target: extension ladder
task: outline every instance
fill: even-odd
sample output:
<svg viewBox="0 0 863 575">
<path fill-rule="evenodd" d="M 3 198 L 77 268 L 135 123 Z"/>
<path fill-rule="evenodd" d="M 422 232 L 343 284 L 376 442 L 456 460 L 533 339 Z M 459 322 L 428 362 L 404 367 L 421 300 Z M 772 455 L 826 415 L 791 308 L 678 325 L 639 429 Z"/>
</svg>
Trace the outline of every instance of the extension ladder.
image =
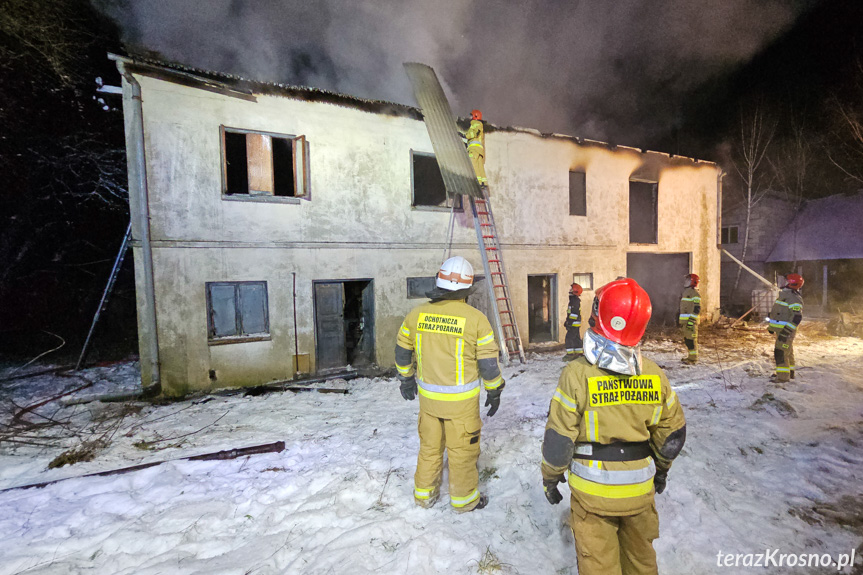
<svg viewBox="0 0 863 575">
<path fill-rule="evenodd" d="M 501 346 L 501 355 L 505 364 L 509 364 L 514 355 L 521 363 L 525 363 L 525 354 L 516 321 L 508 286 L 508 282 L 504 267 L 501 249 L 490 203 L 487 192 L 483 190 L 482 199 L 469 196 L 481 256 L 490 296 L 498 312 L 494 317 Z"/>
</svg>

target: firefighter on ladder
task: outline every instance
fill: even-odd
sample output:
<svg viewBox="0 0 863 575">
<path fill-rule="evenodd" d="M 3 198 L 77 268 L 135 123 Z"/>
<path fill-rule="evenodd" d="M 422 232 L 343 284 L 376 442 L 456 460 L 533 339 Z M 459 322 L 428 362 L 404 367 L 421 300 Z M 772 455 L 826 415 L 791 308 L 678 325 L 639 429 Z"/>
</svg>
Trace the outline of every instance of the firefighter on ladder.
<svg viewBox="0 0 863 575">
<path fill-rule="evenodd" d="M 418 429 L 420 445 L 415 476 L 414 503 L 425 508 L 432 507 L 439 498 L 445 449 L 448 455 L 450 504 L 460 513 L 484 508 L 489 498 L 479 492 L 477 463 L 480 452 L 480 432 L 482 425 L 479 410 L 480 383 L 487 392 L 485 405 L 490 407 L 487 416 L 494 416 L 499 406 L 501 393 L 505 385 L 498 363 L 499 349 L 490 323 L 484 314 L 466 303 L 473 284 L 473 267 L 464 257 L 456 256 L 446 260 L 438 271 L 434 289 L 427 294 L 431 301 L 415 308 L 407 315 L 398 333 L 395 355 L 401 394 L 405 400 L 413 400 L 418 393 L 420 397 Z"/>
<path fill-rule="evenodd" d="M 682 407 L 663 370 L 652 361 L 641 357 L 640 342 L 652 312 L 649 296 L 633 279 L 625 278 L 610 283 L 597 290 L 584 343 L 584 355 L 569 363 L 563 370 L 551 402 L 542 448 L 542 473 L 545 496 L 552 505 L 563 500 L 556 484 L 567 481 L 564 475 L 568 469 L 571 513 L 570 525 L 574 534 L 579 575 L 621 574 L 626 575 L 656 574 L 658 569 L 652 542 L 659 536 L 659 523 L 653 495 L 665 489 L 669 469 L 685 443 L 686 427 Z"/>
<path fill-rule="evenodd" d="M 562 359 L 565 361 L 570 361 L 576 358 L 583 353 L 582 344 L 582 340 L 580 332 L 581 324 L 581 304 L 580 297 L 583 292 L 583 288 L 578 283 L 573 283 L 569 292 L 569 302 L 567 312 L 567 317 L 564 323 L 564 328 L 566 329 L 565 342 L 566 354 Z"/>
<path fill-rule="evenodd" d="M 799 290 L 802 288 L 804 281 L 801 275 L 796 273 L 790 273 L 785 276 L 786 283 L 774 304 L 769 317 L 769 333 L 777 335 L 774 347 L 774 356 L 776 367 L 773 379 L 780 382 L 786 382 L 795 377 L 795 364 L 793 348 L 793 341 L 796 335 L 798 326 L 802 320 L 803 300 Z"/>
<path fill-rule="evenodd" d="M 485 143 L 484 130 L 482 119 L 482 114 L 480 110 L 473 110 L 471 114 L 471 121 L 469 129 L 463 135 L 467 142 L 467 151 L 479 183 L 481 187 L 487 188 L 488 184 L 484 166 L 485 155 L 484 150 Z"/>
<path fill-rule="evenodd" d="M 684 276 L 684 288 L 679 307 L 679 323 L 688 355 L 682 359 L 682 363 L 696 364 L 698 355 L 698 324 L 701 307 L 701 298 L 697 289 L 700 279 L 698 275 L 692 273 Z"/>
</svg>

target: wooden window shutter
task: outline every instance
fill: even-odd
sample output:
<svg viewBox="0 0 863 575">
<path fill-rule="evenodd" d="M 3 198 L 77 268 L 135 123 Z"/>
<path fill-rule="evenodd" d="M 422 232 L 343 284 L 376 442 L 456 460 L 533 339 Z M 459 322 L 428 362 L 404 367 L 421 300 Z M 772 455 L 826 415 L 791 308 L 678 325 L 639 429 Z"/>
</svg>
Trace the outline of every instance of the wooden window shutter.
<svg viewBox="0 0 863 575">
<path fill-rule="evenodd" d="M 272 140 L 269 135 L 251 133 L 246 135 L 249 194 L 254 195 L 273 195 L 274 191 Z"/>
</svg>

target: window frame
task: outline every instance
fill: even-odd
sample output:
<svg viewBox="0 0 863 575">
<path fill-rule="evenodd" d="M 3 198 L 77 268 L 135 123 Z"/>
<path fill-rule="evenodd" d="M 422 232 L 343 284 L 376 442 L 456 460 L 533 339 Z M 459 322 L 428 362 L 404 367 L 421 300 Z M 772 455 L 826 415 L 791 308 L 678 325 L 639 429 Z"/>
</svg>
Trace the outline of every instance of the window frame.
<svg viewBox="0 0 863 575">
<path fill-rule="evenodd" d="M 577 283 L 581 286 L 584 291 L 592 291 L 594 288 L 594 277 L 593 272 L 584 272 L 580 273 L 576 272 L 573 272 L 572 277 L 572 283 Z M 578 281 L 577 276 L 588 276 L 589 280 L 589 285 L 587 285 L 581 281 Z"/>
<path fill-rule="evenodd" d="M 310 148 L 308 140 L 305 135 L 295 135 L 258 130 L 232 127 L 222 124 L 220 128 L 220 155 L 221 177 L 221 199 L 225 201 L 290 204 L 299 204 L 303 201 L 312 201 L 310 170 Z M 303 165 L 304 175 L 303 182 L 304 194 L 299 196 L 253 195 L 248 193 L 244 194 L 229 194 L 227 188 L 228 184 L 227 171 L 227 151 L 225 137 L 227 132 L 241 134 L 258 134 L 278 138 L 287 139 L 293 143 L 299 141 L 303 148 Z M 295 154 L 292 154 L 295 186 L 296 186 L 296 174 L 297 164 Z"/>
<path fill-rule="evenodd" d="M 570 169 L 568 173 L 568 185 L 569 207 L 569 215 L 576 217 L 587 217 L 588 206 L 587 205 L 587 187 L 586 170 L 583 169 L 575 170 Z M 573 213 L 573 201 L 572 178 L 572 174 L 576 174 L 575 173 L 583 175 L 583 199 L 584 213 Z"/>
<path fill-rule="evenodd" d="M 257 341 L 268 341 L 272 339 L 270 328 L 269 309 L 268 281 L 262 280 L 256 281 L 221 281 L 205 282 L 207 326 L 207 345 L 219 345 Z M 217 286 L 223 287 L 229 286 L 234 288 L 235 329 L 241 333 L 225 336 L 216 336 L 213 317 L 212 293 L 211 288 Z M 261 285 L 263 289 L 263 305 L 265 332 L 242 333 L 242 308 L 240 300 L 240 285 Z"/>
<path fill-rule="evenodd" d="M 658 181 L 645 179 L 633 178 L 628 179 L 627 191 L 628 209 L 627 233 L 629 245 L 658 246 L 659 242 L 659 185 Z M 654 210 L 654 214 L 653 241 L 649 242 L 632 242 L 632 224 L 631 220 L 632 200 L 632 183 L 647 184 L 653 186 L 655 195 Z"/>
<path fill-rule="evenodd" d="M 435 280 L 436 276 L 408 276 L 406 279 L 406 298 L 410 300 L 413 299 L 427 299 L 427 296 L 425 294 L 417 295 L 411 295 L 411 284 L 412 280 L 430 280 L 432 290 L 435 286 Z"/>
<path fill-rule="evenodd" d="M 739 224 L 730 225 L 722 226 L 720 230 L 720 245 L 735 245 L 739 243 Z M 723 241 L 723 236 L 725 236 L 727 231 L 727 239 L 730 240 L 731 238 L 731 232 L 732 228 L 734 231 L 735 241 Z"/>
<path fill-rule="evenodd" d="M 432 152 L 426 152 L 410 149 L 410 176 L 411 198 L 411 209 L 420 211 L 447 212 L 453 211 L 460 212 L 464 212 L 464 204 L 463 197 L 459 194 L 455 199 L 456 206 L 453 210 L 452 200 L 448 195 L 444 186 L 445 201 L 443 205 L 417 205 L 415 195 L 414 155 L 434 158 L 437 156 Z"/>
</svg>

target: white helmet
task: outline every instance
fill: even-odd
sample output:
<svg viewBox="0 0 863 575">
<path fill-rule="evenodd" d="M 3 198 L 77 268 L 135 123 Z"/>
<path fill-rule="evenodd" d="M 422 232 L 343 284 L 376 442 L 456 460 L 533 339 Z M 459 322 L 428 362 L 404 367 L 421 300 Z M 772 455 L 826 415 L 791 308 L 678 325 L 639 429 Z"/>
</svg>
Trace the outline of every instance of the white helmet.
<svg viewBox="0 0 863 575">
<path fill-rule="evenodd" d="M 473 277 L 474 273 L 472 265 L 462 256 L 456 256 L 446 260 L 442 265 L 436 277 L 435 285 L 439 288 L 450 291 L 456 291 L 470 288 L 473 283 Z"/>
</svg>

